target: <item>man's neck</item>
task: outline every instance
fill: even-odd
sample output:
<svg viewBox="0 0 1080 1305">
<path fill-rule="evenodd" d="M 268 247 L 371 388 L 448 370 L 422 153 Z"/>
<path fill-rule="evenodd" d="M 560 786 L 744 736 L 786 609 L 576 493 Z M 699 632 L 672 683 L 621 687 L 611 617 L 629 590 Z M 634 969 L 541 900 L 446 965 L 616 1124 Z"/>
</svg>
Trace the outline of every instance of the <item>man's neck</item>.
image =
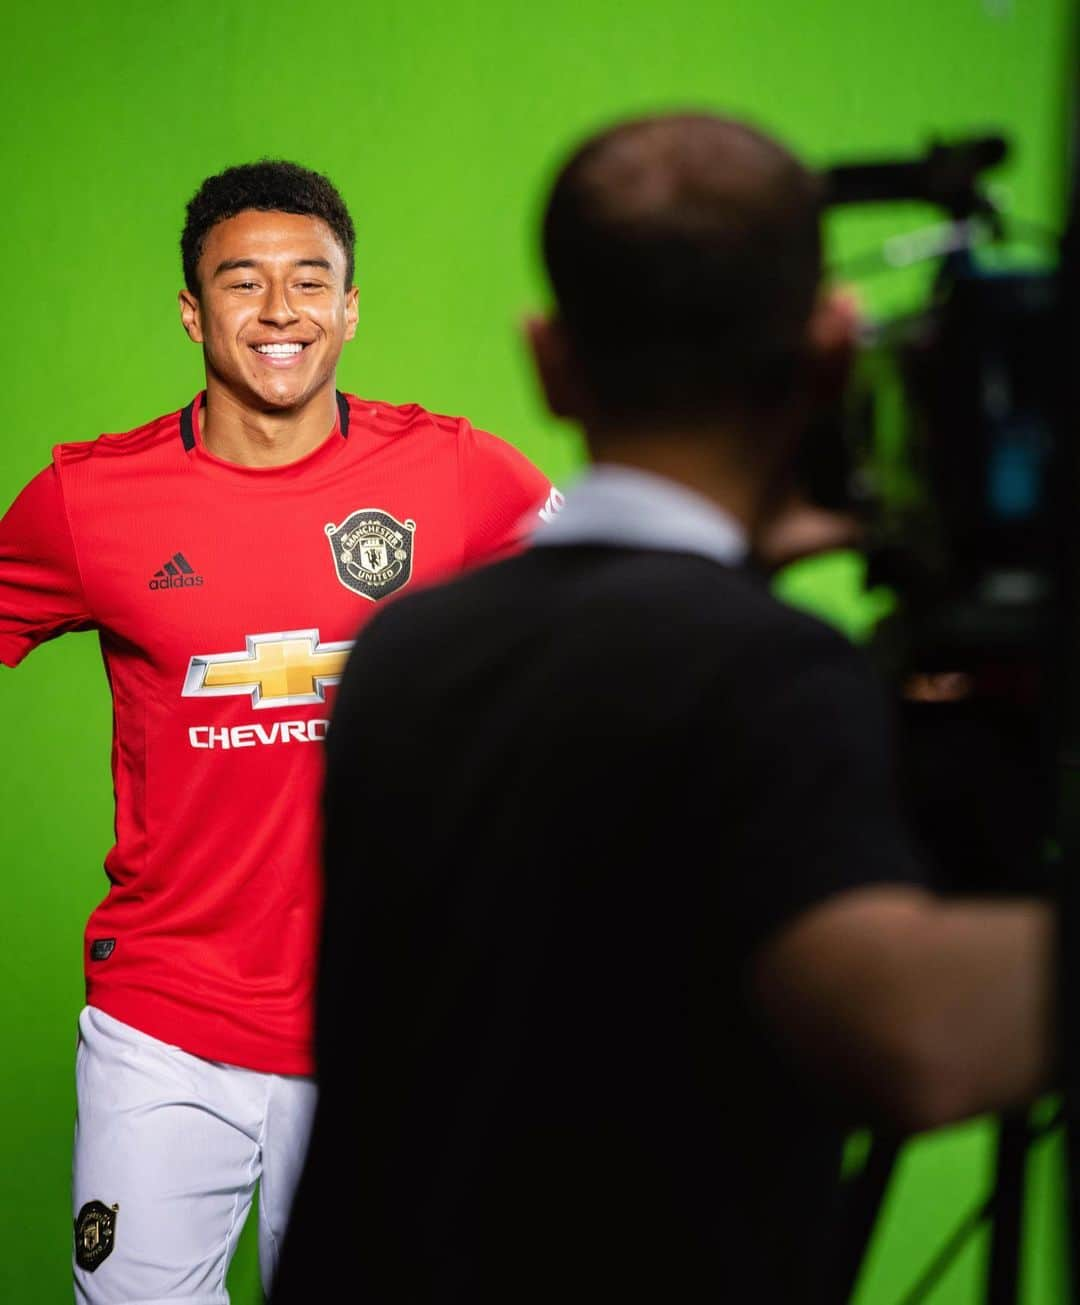
<svg viewBox="0 0 1080 1305">
<path fill-rule="evenodd" d="M 662 431 L 603 429 L 586 431 L 591 460 L 631 467 L 661 476 L 683 485 L 708 498 L 734 518 L 751 534 L 756 528 L 771 478 L 771 470 L 765 462 L 757 464 L 740 454 L 740 441 L 726 437 L 725 432 L 695 426 L 684 430 L 666 428 Z"/>
<path fill-rule="evenodd" d="M 262 411 L 243 404 L 227 389 L 208 378 L 206 399 L 199 418 L 203 443 L 208 452 L 225 461 L 251 467 L 275 467 L 299 460 L 323 443 L 334 427 L 337 417 L 335 390 L 332 385 L 314 395 L 303 407 L 277 411 Z"/>
</svg>

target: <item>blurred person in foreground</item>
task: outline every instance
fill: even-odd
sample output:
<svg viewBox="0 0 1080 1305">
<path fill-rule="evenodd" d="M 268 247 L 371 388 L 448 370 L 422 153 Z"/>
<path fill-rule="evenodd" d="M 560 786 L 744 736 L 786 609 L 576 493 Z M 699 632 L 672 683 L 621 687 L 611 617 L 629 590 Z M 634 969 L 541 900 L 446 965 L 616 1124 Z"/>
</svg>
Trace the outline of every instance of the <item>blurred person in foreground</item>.
<svg viewBox="0 0 1080 1305">
<path fill-rule="evenodd" d="M 842 1138 L 858 1122 L 919 1130 L 1030 1099 L 1052 1080 L 1052 911 L 1038 900 L 948 902 L 932 894 L 899 812 L 888 691 L 860 650 L 825 624 L 772 598 L 755 541 L 784 536 L 772 519 L 802 427 L 850 346 L 849 309 L 822 288 L 818 188 L 813 174 L 778 142 L 747 125 L 706 115 L 669 115 L 618 124 L 586 141 L 559 172 L 544 215 L 543 248 L 557 306 L 527 332 L 549 407 L 584 428 L 591 466 L 529 551 L 381 610 L 357 638 L 328 736 L 325 918 L 317 1004 L 318 1111 L 273 1305 L 304 1300 L 317 1266 L 329 1298 L 404 1303 L 801 1301 L 813 1299 L 834 1210 Z M 330 1194 L 345 1151 L 355 1180 L 344 1200 Z"/>
</svg>

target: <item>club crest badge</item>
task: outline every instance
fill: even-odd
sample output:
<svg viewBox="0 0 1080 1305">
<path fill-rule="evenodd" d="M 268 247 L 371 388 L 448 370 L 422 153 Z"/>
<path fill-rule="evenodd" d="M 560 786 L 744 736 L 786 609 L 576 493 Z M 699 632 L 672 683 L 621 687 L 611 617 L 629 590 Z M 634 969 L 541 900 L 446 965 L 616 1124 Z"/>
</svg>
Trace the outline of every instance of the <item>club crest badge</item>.
<svg viewBox="0 0 1080 1305">
<path fill-rule="evenodd" d="M 347 588 L 372 601 L 377 601 L 405 585 L 411 577 L 414 533 L 417 523 L 411 519 L 401 522 L 388 513 L 374 508 L 355 510 L 339 526 L 329 522 L 325 527 L 339 581 Z"/>
<path fill-rule="evenodd" d="M 113 1250 L 119 1205 L 107 1206 L 100 1201 L 94 1200 L 83 1205 L 74 1224 L 75 1259 L 78 1267 L 92 1273 Z"/>
</svg>

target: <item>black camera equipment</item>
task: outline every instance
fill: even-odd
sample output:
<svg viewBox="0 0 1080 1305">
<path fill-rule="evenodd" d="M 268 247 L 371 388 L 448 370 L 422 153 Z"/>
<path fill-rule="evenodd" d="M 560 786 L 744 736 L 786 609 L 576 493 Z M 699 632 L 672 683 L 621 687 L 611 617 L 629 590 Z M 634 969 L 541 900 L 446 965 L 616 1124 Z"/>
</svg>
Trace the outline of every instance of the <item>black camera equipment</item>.
<svg viewBox="0 0 1080 1305">
<path fill-rule="evenodd" d="M 1080 228 L 1077 188 L 1079 132 L 1073 123 L 1066 164 L 1070 194 L 1065 231 L 1021 265 L 1000 256 L 1012 236 L 1029 240 L 1034 230 L 1010 224 L 984 191 L 981 175 L 1008 155 L 1004 135 L 933 145 L 921 158 L 841 164 L 825 171 L 826 207 L 919 200 L 944 212 L 945 222 L 887 246 L 898 264 L 935 259 L 936 270 L 925 307 L 866 328 L 849 386 L 837 409 L 806 434 L 801 467 L 803 487 L 816 504 L 855 515 L 861 522 L 869 586 L 884 584 L 895 594 L 896 610 L 878 626 L 870 648 L 898 688 L 915 677 L 962 686 L 952 702 L 907 703 L 912 758 L 913 820 L 946 890 L 1052 895 L 1059 905 L 1060 1108 L 1048 1124 L 1021 1110 L 998 1116 L 995 1183 L 990 1196 L 960 1226 L 904 1300 L 920 1301 L 973 1230 L 990 1221 L 991 1249 L 984 1299 L 990 1305 L 1019 1302 L 1025 1170 L 1029 1144 L 1049 1127 L 1064 1128 L 1070 1297 L 1080 1301 L 1080 1012 L 1077 900 L 1080 877 Z M 861 1173 L 848 1183 L 849 1219 L 826 1296 L 831 1305 L 850 1299 L 903 1138 L 875 1135 Z"/>
</svg>

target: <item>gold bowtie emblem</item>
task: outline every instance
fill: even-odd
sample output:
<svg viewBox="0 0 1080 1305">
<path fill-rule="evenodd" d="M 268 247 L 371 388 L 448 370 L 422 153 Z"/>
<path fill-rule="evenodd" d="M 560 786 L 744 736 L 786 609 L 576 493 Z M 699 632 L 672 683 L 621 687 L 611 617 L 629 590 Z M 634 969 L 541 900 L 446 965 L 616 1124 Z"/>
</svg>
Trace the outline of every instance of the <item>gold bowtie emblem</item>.
<svg viewBox="0 0 1080 1305">
<path fill-rule="evenodd" d="M 197 655 L 191 658 L 182 693 L 186 697 L 250 695 L 253 707 L 289 706 L 325 702 L 325 687 L 340 680 L 352 641 L 320 643 L 318 629 L 247 635 L 245 651 Z"/>
</svg>

